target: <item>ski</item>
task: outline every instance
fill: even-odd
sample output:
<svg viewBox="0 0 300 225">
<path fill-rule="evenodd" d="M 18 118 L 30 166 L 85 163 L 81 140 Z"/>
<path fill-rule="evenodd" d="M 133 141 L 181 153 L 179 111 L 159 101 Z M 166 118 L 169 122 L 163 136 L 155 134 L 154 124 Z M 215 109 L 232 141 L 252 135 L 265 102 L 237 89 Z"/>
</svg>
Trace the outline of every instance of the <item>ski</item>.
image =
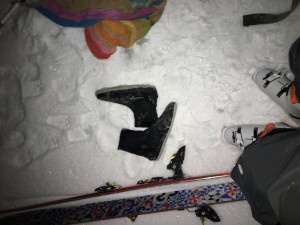
<svg viewBox="0 0 300 225">
<path fill-rule="evenodd" d="M 135 218 L 139 215 L 153 213 L 163 212 L 173 210 L 181 210 L 196 207 L 231 202 L 245 200 L 245 197 L 238 185 L 234 182 L 230 182 L 221 184 L 207 185 L 191 189 L 187 189 L 151 195 L 140 196 L 132 198 L 127 198 L 115 200 L 91 203 L 78 206 L 54 208 L 25 212 L 10 216 L 0 219 L 0 225 L 14 224 L 17 225 L 38 225 L 42 224 L 53 225 L 75 224 L 103 220 L 124 217 Z M 196 215 L 201 216 L 201 213 L 196 211 Z"/>
<path fill-rule="evenodd" d="M 225 173 L 221 174 L 218 174 L 202 176 L 190 177 L 188 177 L 180 179 L 164 180 L 165 181 L 147 183 L 134 185 L 125 187 L 122 187 L 106 191 L 100 192 L 96 192 L 88 194 L 72 197 L 57 200 L 36 204 L 22 207 L 10 209 L 0 210 L 0 214 L 2 214 L 27 210 L 35 209 L 48 206 L 54 205 L 81 200 L 98 197 L 106 195 L 110 195 L 118 193 L 137 190 L 142 189 L 155 187 L 160 186 L 169 185 L 179 183 L 190 182 L 220 178 L 225 177 L 229 177 L 231 173 Z"/>
<path fill-rule="evenodd" d="M 174 176 L 166 178 L 162 177 L 154 177 L 150 179 L 142 180 L 138 181 L 136 185 L 126 186 L 128 187 L 121 187 L 119 184 L 107 182 L 106 185 L 96 188 L 94 193 L 87 194 L 73 197 L 46 202 L 12 209 L 0 210 L 0 214 L 36 209 L 49 206 L 63 203 L 72 202 L 80 200 L 92 198 L 124 192 L 155 187 L 168 185 L 180 183 L 191 182 L 220 178 L 225 177 L 229 177 L 231 173 L 224 173 L 209 175 L 190 177 L 185 177 L 182 171 L 182 164 L 184 159 L 185 153 L 185 146 L 183 146 L 175 153 L 173 155 L 170 162 L 167 166 L 167 169 L 174 171 Z"/>
</svg>

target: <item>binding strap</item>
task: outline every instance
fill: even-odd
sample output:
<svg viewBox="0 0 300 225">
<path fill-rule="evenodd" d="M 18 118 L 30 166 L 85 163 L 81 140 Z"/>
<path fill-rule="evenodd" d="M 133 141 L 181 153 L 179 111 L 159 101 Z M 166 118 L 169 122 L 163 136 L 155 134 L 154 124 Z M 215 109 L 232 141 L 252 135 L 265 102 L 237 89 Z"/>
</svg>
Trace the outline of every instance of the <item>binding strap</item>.
<svg viewBox="0 0 300 225">
<path fill-rule="evenodd" d="M 290 49 L 289 54 L 289 63 L 291 71 L 292 71 L 295 76 L 294 84 L 295 86 L 295 93 L 297 97 L 298 101 L 300 98 L 300 38 L 298 38 L 293 44 Z"/>
<path fill-rule="evenodd" d="M 243 18 L 243 26 L 248 26 L 262 24 L 269 24 L 278 22 L 284 19 L 290 15 L 296 8 L 298 5 L 300 1 L 300 0 L 293 0 L 291 8 L 289 11 L 279 14 L 269 14 L 263 13 L 244 15 Z"/>
</svg>

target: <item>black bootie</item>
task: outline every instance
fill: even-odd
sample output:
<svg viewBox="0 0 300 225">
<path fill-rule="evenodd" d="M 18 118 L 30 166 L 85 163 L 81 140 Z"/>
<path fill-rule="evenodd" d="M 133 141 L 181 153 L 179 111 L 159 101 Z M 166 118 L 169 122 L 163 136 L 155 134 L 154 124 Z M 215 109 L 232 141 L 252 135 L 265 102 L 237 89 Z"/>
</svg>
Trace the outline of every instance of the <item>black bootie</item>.
<svg viewBox="0 0 300 225">
<path fill-rule="evenodd" d="M 168 105 L 163 113 L 157 121 L 151 126 L 147 129 L 143 131 L 135 131 L 126 129 L 122 129 L 120 136 L 120 139 L 118 149 L 134 154 L 148 158 L 150 160 L 155 160 L 159 157 L 160 153 L 163 148 L 172 124 L 173 119 L 175 115 L 176 108 L 176 104 L 177 103 L 173 102 Z"/>
<path fill-rule="evenodd" d="M 119 86 L 112 88 L 106 88 L 96 91 L 96 95 L 98 99 L 102 100 L 116 103 L 124 105 L 128 107 L 133 111 L 135 120 L 135 127 L 148 127 L 154 124 L 158 119 L 156 110 L 157 102 L 158 95 L 155 87 L 148 85 L 130 85 L 126 86 Z"/>
</svg>

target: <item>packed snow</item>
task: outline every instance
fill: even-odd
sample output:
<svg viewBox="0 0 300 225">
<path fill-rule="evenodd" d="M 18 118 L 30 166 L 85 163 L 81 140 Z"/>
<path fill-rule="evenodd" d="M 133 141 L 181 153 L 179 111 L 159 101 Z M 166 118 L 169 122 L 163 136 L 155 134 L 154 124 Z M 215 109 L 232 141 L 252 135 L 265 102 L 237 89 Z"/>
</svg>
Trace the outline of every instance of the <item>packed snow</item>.
<svg viewBox="0 0 300 225">
<path fill-rule="evenodd" d="M 300 6 L 286 19 L 276 24 L 248 27 L 242 27 L 242 15 L 261 12 L 275 13 L 284 12 L 290 8 L 292 0 L 191 0 L 187 1 L 175 0 L 168 0 L 168 4 L 160 21 L 152 28 L 147 36 L 129 49 L 118 48 L 118 51 L 107 60 L 98 60 L 90 52 L 85 42 L 83 29 L 60 27 L 41 15 L 33 9 L 23 8 L 16 13 L 0 31 L 0 210 L 52 198 L 56 198 L 93 192 L 94 188 L 108 181 L 115 181 L 123 186 L 135 184 L 139 180 L 157 176 L 169 176 L 173 174 L 165 168 L 171 157 L 181 146 L 186 145 L 186 154 L 183 166 L 184 173 L 191 176 L 230 172 L 241 152 L 236 148 L 227 144 L 222 140 L 221 131 L 224 126 L 250 123 L 261 124 L 280 121 L 296 125 L 283 110 L 257 88 L 251 77 L 254 71 L 261 67 L 279 68 L 288 66 L 288 52 L 291 45 L 298 37 L 300 32 Z M 177 103 L 177 110 L 172 129 L 160 158 L 155 162 L 117 149 L 121 128 L 135 129 L 133 114 L 127 106 L 96 100 L 95 91 L 101 88 L 135 84 L 150 84 L 156 87 L 159 95 L 157 110 L 160 116 L 167 105 L 173 101 Z M 256 225 L 247 201 L 213 206 L 221 218 L 220 225 L 242 224 L 247 225 Z M 134 224 L 199 224 L 199 219 L 192 213 L 185 211 L 175 211 L 150 215 L 139 216 Z M 102 224 L 132 224 L 128 218 L 100 222 Z M 6 0 L 0 2 L 0 16 L 8 9 L 10 1 Z M 206 221 L 207 225 L 214 223 Z"/>
</svg>

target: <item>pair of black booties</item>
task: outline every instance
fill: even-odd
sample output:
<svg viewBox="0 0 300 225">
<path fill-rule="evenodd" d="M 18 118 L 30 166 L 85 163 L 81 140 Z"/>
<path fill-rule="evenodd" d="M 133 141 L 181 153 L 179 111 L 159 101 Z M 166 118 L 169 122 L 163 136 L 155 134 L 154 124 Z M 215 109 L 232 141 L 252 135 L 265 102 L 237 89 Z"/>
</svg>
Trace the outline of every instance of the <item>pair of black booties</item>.
<svg viewBox="0 0 300 225">
<path fill-rule="evenodd" d="M 100 100 L 121 104 L 130 108 L 134 112 L 135 127 L 146 127 L 148 128 L 142 131 L 129 130 L 123 128 L 121 132 L 118 149 L 134 154 L 148 158 L 150 160 L 155 160 L 158 158 L 166 140 L 174 118 L 176 107 L 176 102 L 170 102 L 162 114 L 158 119 L 156 110 L 158 94 L 156 89 L 154 86 L 146 85 L 133 85 L 131 86 L 119 86 L 111 88 L 105 88 L 96 91 L 96 97 Z"/>
</svg>

